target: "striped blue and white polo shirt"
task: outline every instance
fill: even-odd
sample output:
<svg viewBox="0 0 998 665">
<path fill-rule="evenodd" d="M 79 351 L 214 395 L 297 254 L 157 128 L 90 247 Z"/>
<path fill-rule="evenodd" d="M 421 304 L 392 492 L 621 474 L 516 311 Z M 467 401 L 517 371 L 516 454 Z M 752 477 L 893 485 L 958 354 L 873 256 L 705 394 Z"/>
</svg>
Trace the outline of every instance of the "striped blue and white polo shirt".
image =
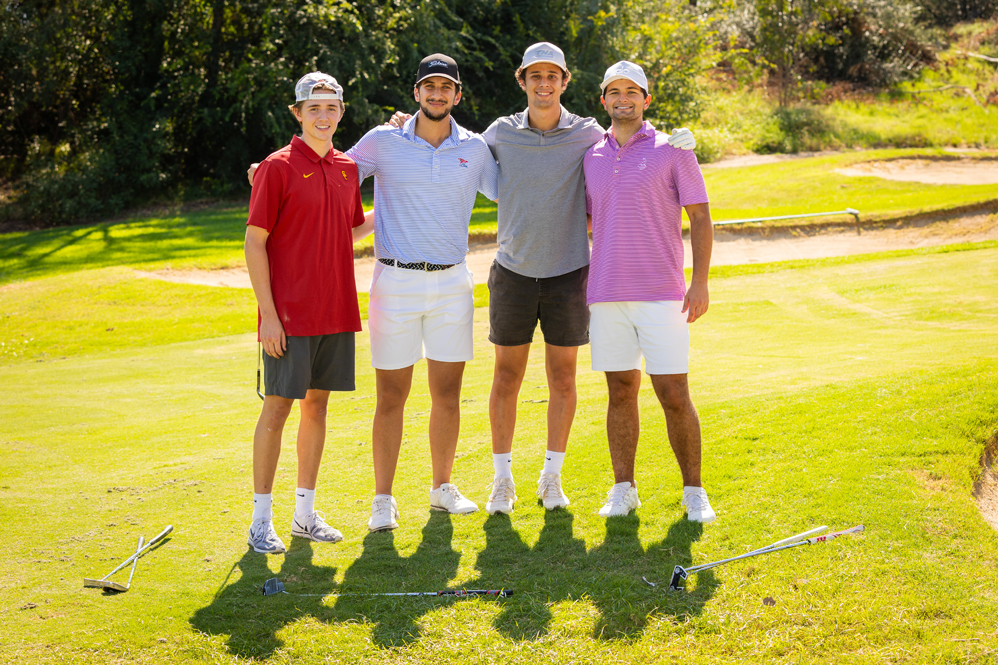
<svg viewBox="0 0 998 665">
<path fill-rule="evenodd" d="M 392 258 L 405 263 L 426 262 L 437 264 L 456 264 L 464 261 L 468 250 L 468 228 L 478 190 L 491 200 L 498 199 L 498 167 L 490 150 L 480 135 L 467 131 L 450 118 L 451 134 L 437 149 L 414 134 L 418 112 L 399 129 L 386 125 L 373 128 L 346 154 L 357 163 L 361 180 L 373 174 L 375 178 L 375 248 L 377 258 Z"/>
</svg>

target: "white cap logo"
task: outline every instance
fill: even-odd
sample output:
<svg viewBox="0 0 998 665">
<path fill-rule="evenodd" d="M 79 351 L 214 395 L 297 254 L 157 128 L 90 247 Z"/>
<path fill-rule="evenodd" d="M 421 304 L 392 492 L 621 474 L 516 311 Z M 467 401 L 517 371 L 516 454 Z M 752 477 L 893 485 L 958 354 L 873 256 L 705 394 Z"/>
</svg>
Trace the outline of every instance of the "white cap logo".
<svg viewBox="0 0 998 665">
<path fill-rule="evenodd" d="M 549 63 L 554 64 L 566 72 L 568 70 L 563 51 L 555 45 L 548 42 L 541 42 L 532 45 L 525 50 L 521 66 L 521 68 L 526 68 L 532 64 L 543 63 Z"/>
<path fill-rule="evenodd" d="M 600 87 L 602 91 L 612 82 L 621 79 L 626 79 L 634 82 L 647 93 L 649 89 L 647 79 L 642 68 L 638 65 L 632 62 L 626 61 L 621 61 L 616 63 L 606 70 L 605 75 Z"/>
<path fill-rule="evenodd" d="M 434 66 L 447 67 L 447 64 L 439 60 L 434 60 L 429 63 L 428 62 L 428 66 L 433 67 Z"/>
</svg>

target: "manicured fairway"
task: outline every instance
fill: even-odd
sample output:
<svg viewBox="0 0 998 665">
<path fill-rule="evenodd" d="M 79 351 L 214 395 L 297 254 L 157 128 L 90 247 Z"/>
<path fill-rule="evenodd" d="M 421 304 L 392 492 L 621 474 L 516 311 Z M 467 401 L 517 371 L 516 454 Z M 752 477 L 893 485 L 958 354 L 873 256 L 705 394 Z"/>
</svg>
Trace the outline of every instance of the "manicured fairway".
<svg viewBox="0 0 998 665">
<path fill-rule="evenodd" d="M 7 662 L 489 662 L 994 662 L 998 607 L 998 534 L 982 520 L 970 495 L 983 443 L 998 430 L 998 248 L 990 245 L 719 270 L 711 283 L 712 309 L 694 328 L 691 383 L 706 439 L 704 476 L 719 521 L 701 528 L 681 517 L 679 478 L 649 386 L 643 389 L 638 481 L 643 505 L 634 516 L 607 521 L 595 515 L 611 482 L 604 428 L 605 388 L 582 351 L 579 376 L 580 405 L 563 476 L 571 508 L 546 514 L 531 496 L 542 455 L 546 390 L 541 359 L 534 356 L 524 387 L 513 464 L 520 498 L 513 516 L 449 516 L 429 512 L 425 365 L 418 365 L 395 493 L 402 513 L 402 527 L 390 535 L 366 533 L 371 494 L 370 435 L 374 388 L 366 335 L 358 336 L 358 390 L 332 399 L 325 462 L 318 490 L 318 505 L 345 535 L 344 543 L 326 547 L 295 540 L 287 557 L 267 557 L 247 551 L 252 431 L 260 403 L 254 392 L 256 347 L 252 333 L 229 334 L 254 316 L 247 292 L 132 280 L 115 268 L 15 284 L 0 289 L 0 340 L 16 340 L 30 324 L 38 347 L 35 357 L 0 355 L 0 510 L 0 661 Z M 476 360 L 468 365 L 455 478 L 466 495 L 484 505 L 491 469 L 487 408 L 491 369 L 486 310 L 476 311 Z M 688 593 L 664 591 L 672 566 L 728 557 L 822 523 L 836 529 L 862 523 L 866 534 L 729 565 L 691 578 Z M 360 593 L 505 586 L 517 592 L 508 600 L 261 596 L 258 588 L 275 575 L 295 593 Z M 132 551 L 138 533 L 150 537 L 170 522 L 172 538 L 140 561 L 131 592 L 112 598 L 82 587 L 83 576 L 101 576 Z M 295 423 L 290 421 L 275 496 L 278 531 L 289 542 Z M 65 332 L 66 321 L 84 320 L 77 297 L 93 303 L 95 324 Z M 43 312 L 49 324 L 31 324 L 32 312 Z"/>
</svg>

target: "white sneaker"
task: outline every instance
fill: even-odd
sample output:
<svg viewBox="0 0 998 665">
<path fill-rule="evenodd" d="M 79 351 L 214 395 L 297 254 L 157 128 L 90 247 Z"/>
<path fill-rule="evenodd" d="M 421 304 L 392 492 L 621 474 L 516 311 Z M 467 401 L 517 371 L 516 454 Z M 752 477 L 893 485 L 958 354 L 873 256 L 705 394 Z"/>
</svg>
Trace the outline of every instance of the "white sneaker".
<svg viewBox="0 0 998 665">
<path fill-rule="evenodd" d="M 494 480 L 492 491 L 486 504 L 486 510 L 489 515 L 493 515 L 497 513 L 503 513 L 508 514 L 512 512 L 517 497 L 515 493 L 515 487 L 513 479 L 509 477 L 502 477 Z"/>
<path fill-rule="evenodd" d="M 399 525 L 397 521 L 399 517 L 396 501 L 392 495 L 376 495 L 373 500 L 372 505 L 372 515 L 368 523 L 369 530 L 373 532 L 397 529 Z"/>
<path fill-rule="evenodd" d="M 701 487 L 696 487 L 688 486 L 684 487 L 682 504 L 686 509 L 687 517 L 690 521 L 694 521 L 704 523 L 715 521 L 716 515 L 709 502 L 706 491 Z"/>
<path fill-rule="evenodd" d="M 641 504 L 635 487 L 629 482 L 614 484 L 607 494 L 607 500 L 604 506 L 600 509 L 598 514 L 603 517 L 620 516 L 625 516 L 629 514 L 631 510 L 638 508 Z"/>
<path fill-rule="evenodd" d="M 302 517 L 297 514 L 294 514 L 291 531 L 293 537 L 302 537 L 317 542 L 333 543 L 340 542 L 343 538 L 341 532 L 329 526 L 325 521 L 323 516 L 318 512 L 314 511 L 310 515 Z"/>
<path fill-rule="evenodd" d="M 248 545 L 252 547 L 257 553 L 272 554 L 281 554 L 286 552 L 286 547 L 276 533 L 271 519 L 256 519 L 251 524 L 248 535 Z"/>
<path fill-rule="evenodd" d="M 460 492 L 456 486 L 450 483 L 442 483 L 439 488 L 430 490 L 430 498 L 431 508 L 441 511 L 445 511 L 454 514 L 464 514 L 476 512 L 478 508 L 477 504 L 465 498 Z"/>
<path fill-rule="evenodd" d="M 539 478 L 537 494 L 538 498 L 542 500 L 543 505 L 545 509 L 550 510 L 558 508 L 564 508 L 570 505 L 570 501 L 562 490 L 560 480 L 560 474 L 546 473 L 542 472 Z"/>
</svg>

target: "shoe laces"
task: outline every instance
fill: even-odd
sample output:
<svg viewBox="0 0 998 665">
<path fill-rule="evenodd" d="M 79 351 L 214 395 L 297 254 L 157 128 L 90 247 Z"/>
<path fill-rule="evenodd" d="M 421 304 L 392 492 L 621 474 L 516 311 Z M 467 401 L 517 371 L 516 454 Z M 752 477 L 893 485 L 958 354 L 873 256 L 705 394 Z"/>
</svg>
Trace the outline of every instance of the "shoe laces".
<svg viewBox="0 0 998 665">
<path fill-rule="evenodd" d="M 686 494 L 683 501 L 689 510 L 702 510 L 708 503 L 705 492 L 702 488 L 693 493 Z"/>
<path fill-rule="evenodd" d="M 490 485 L 493 489 L 492 492 L 492 500 L 510 500 L 514 493 L 514 484 L 512 478 L 503 477 L 498 479 L 494 479 Z"/>
<path fill-rule="evenodd" d="M 391 498 L 376 498 L 373 502 L 372 511 L 375 516 L 381 516 L 386 513 L 390 513 L 392 508 Z"/>
<path fill-rule="evenodd" d="M 276 532 L 272 524 L 272 520 L 268 519 L 257 519 L 251 526 L 251 532 L 254 538 L 268 540 L 276 537 Z"/>
<path fill-rule="evenodd" d="M 550 495 L 561 496 L 562 494 L 559 477 L 554 474 L 544 473 L 540 479 L 540 493 L 544 498 Z"/>
<path fill-rule="evenodd" d="M 607 503 L 614 504 L 618 504 L 623 503 L 627 492 L 631 488 L 628 486 L 615 484 L 607 493 Z"/>
<path fill-rule="evenodd" d="M 442 485 L 440 488 L 443 492 L 449 494 L 454 500 L 456 502 L 464 500 L 463 496 L 456 486 L 452 484 L 447 484 L 446 488 Z"/>
</svg>

